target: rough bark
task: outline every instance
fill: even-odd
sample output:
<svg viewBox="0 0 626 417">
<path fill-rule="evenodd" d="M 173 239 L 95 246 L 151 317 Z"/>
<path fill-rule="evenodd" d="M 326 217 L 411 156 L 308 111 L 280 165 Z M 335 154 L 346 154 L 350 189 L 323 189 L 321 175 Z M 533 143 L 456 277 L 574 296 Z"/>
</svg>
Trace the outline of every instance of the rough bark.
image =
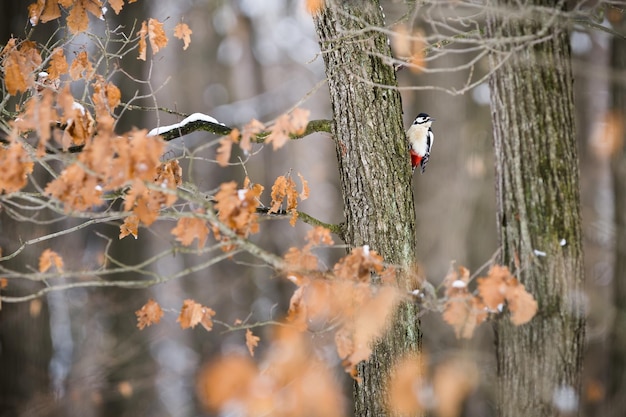
<svg viewBox="0 0 626 417">
<path fill-rule="evenodd" d="M 334 133 L 344 204 L 345 223 L 343 239 L 351 246 L 368 245 L 382 255 L 386 261 L 406 268 L 415 261 L 415 216 L 410 176 L 409 160 L 402 121 L 401 99 L 397 90 L 378 86 L 397 86 L 393 68 L 384 62 L 381 56 L 391 56 L 387 37 L 367 27 L 383 27 L 383 15 L 378 2 L 373 0 L 326 1 L 326 8 L 314 19 L 326 67 L 334 120 Z M 388 334 L 376 345 L 371 360 L 359 367 L 360 383 L 355 384 L 355 408 L 357 416 L 383 416 L 388 414 L 385 404 L 387 375 L 392 362 L 407 351 L 419 349 L 420 339 L 416 307 L 408 303 L 400 306 Z"/>
<path fill-rule="evenodd" d="M 626 141 L 626 129 L 624 129 L 626 110 L 626 79 L 623 75 L 626 71 L 626 40 L 614 35 L 611 42 L 611 70 L 619 76 L 611 86 L 611 112 L 618 118 L 614 121 L 621 124 L 621 137 L 614 138 L 621 146 L 617 151 L 612 164 L 612 170 L 615 204 L 615 260 L 613 276 L 613 301 L 615 309 L 615 315 L 612 327 L 609 349 L 610 353 L 609 360 L 609 396 L 610 416 L 616 416 L 623 415 L 626 405 L 626 399 L 624 395 L 626 388 L 626 236 L 626 149 L 624 145 Z M 622 18 L 622 22 L 614 22 L 614 27 L 622 33 L 626 32 L 626 21 Z"/>
<path fill-rule="evenodd" d="M 490 57 L 490 65 L 495 71 L 490 78 L 491 100 L 496 162 L 497 216 L 503 263 L 509 266 L 538 301 L 539 309 L 537 316 L 528 324 L 517 327 L 504 318 L 496 323 L 496 338 L 499 406 L 498 416 L 553 416 L 565 412 L 577 412 L 584 337 L 584 317 L 580 302 L 583 280 L 578 162 L 573 119 L 573 84 L 568 37 L 564 28 L 554 24 L 546 28 L 549 39 L 533 45 L 514 42 L 513 37 L 540 33 L 541 24 L 548 20 L 539 16 L 524 20 L 514 17 L 524 5 L 500 2 L 500 15 L 492 15 L 488 25 L 488 38 L 499 41 Z M 558 7 L 554 0 L 535 0 L 532 5 Z M 509 12 L 502 13 L 503 5 Z"/>
</svg>

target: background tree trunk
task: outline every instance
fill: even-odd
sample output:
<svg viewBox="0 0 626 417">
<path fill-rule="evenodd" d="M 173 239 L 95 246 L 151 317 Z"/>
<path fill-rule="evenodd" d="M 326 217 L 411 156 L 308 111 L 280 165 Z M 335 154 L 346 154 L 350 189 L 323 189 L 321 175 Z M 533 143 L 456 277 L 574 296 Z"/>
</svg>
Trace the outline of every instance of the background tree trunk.
<svg viewBox="0 0 626 417">
<path fill-rule="evenodd" d="M 626 71 L 626 40 L 614 35 L 611 42 L 611 63 L 610 68 L 617 77 L 610 86 L 612 91 L 610 110 L 615 118 L 611 120 L 615 130 L 614 145 L 620 144 L 612 164 L 612 168 L 615 204 L 615 259 L 612 288 L 615 315 L 611 330 L 609 364 L 609 398 L 610 416 L 616 416 L 623 415 L 626 405 L 624 394 L 626 387 L 626 353 L 623 348 L 626 344 L 626 149 L 624 145 L 626 141 L 626 132 L 624 128 L 626 111 L 626 79 L 624 75 Z M 622 33 L 626 30 L 626 23 L 621 15 L 621 20 L 614 23 L 614 27 Z"/>
<path fill-rule="evenodd" d="M 345 225 L 343 239 L 351 246 L 368 245 L 382 255 L 387 262 L 407 268 L 415 261 L 415 216 L 408 154 L 403 125 L 400 95 L 396 89 L 395 70 L 379 56 L 391 56 L 387 37 L 378 32 L 363 29 L 369 27 L 384 27 L 383 16 L 378 1 L 328 1 L 325 10 L 314 19 L 325 61 L 334 119 L 334 132 L 344 203 Z M 407 303 L 401 306 L 387 335 L 378 343 L 370 360 L 359 368 L 360 383 L 355 384 L 355 407 L 357 416 L 382 416 L 387 414 L 385 403 L 387 392 L 385 388 L 389 368 L 403 352 L 418 350 L 421 338 L 415 306 Z M 387 85 L 393 88 L 379 87 L 375 85 Z"/>
<path fill-rule="evenodd" d="M 512 37 L 536 34 L 541 29 L 539 21 L 521 20 L 513 17 L 518 10 L 510 9 L 504 14 L 490 18 L 488 33 L 491 39 L 498 39 L 497 50 L 490 55 L 491 68 L 496 70 L 490 79 L 491 99 L 496 161 L 497 215 L 504 264 L 509 266 L 538 301 L 539 309 L 537 316 L 528 324 L 516 328 L 506 318 L 496 323 L 499 406 L 498 416 L 554 416 L 559 412 L 576 413 L 584 338 L 584 314 L 579 303 L 583 280 L 577 148 L 574 133 L 572 79 L 568 36 L 564 28 L 556 26 L 547 27 L 548 40 L 533 46 L 520 47 Z M 532 5 L 553 7 L 558 3 L 549 1 L 535 1 Z"/>
</svg>

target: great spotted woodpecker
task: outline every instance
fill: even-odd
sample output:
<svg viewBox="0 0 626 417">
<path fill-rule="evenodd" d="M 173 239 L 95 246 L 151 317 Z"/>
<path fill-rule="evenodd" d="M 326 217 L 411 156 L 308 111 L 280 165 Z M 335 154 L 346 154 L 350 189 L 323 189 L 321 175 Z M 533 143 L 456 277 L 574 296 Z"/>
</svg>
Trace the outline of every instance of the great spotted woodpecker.
<svg viewBox="0 0 626 417">
<path fill-rule="evenodd" d="M 429 159 L 430 153 L 434 139 L 434 135 L 431 128 L 431 124 L 435 120 L 425 113 L 420 113 L 406 133 L 409 144 L 409 149 L 411 157 L 411 163 L 413 170 L 419 165 L 423 174 Z"/>
</svg>

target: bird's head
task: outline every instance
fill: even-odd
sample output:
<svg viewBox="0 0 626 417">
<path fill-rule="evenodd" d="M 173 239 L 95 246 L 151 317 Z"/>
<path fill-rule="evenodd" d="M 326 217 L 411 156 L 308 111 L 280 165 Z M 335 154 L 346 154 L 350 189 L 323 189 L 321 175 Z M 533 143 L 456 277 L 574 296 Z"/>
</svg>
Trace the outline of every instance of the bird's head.
<svg viewBox="0 0 626 417">
<path fill-rule="evenodd" d="M 428 127 L 430 127 L 432 122 L 436 120 L 428 115 L 428 114 L 424 113 L 420 113 L 417 117 L 413 123 L 413 125 L 422 125 Z"/>
</svg>

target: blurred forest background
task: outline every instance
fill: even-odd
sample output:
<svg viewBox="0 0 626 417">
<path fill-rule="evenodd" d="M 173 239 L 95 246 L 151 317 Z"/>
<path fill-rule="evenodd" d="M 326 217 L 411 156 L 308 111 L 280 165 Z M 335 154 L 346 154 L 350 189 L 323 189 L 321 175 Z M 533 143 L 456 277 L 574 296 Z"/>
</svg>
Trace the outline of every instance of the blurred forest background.
<svg viewBox="0 0 626 417">
<path fill-rule="evenodd" d="M 288 281 L 274 277 L 270 269 L 252 267 L 242 260 L 222 263 L 180 279 L 142 290 L 93 288 L 53 292 L 36 301 L 3 305 L 0 314 L 0 416 L 203 416 L 195 395 L 195 375 L 201 365 L 218 353 L 245 349 L 243 332 L 222 332 L 227 328 L 217 324 L 213 332 L 181 330 L 174 318 L 183 299 L 192 298 L 216 310 L 218 319 L 229 324 L 239 319 L 252 323 L 278 319 L 285 315 L 294 286 Z M 132 26 L 134 21 L 154 16 L 171 29 L 182 18 L 193 31 L 191 46 L 185 51 L 171 44 L 146 64 L 131 54 L 120 62 L 127 73 L 139 80 L 150 79 L 150 85 L 133 82 L 126 76 L 113 80 L 123 92 L 123 102 L 138 93 L 154 96 L 157 105 L 184 113 L 205 112 L 228 126 L 241 126 L 254 118 L 267 122 L 297 105 L 311 110 L 311 119 L 332 118 L 323 66 L 311 16 L 306 13 L 302 1 L 259 0 L 151 0 L 127 5 L 122 15 L 106 14 L 108 27 Z M 418 259 L 426 277 L 435 285 L 440 283 L 454 261 L 474 271 L 495 256 L 497 245 L 492 137 L 488 86 L 485 82 L 456 95 L 444 90 L 462 89 L 469 74 L 466 70 L 446 71 L 464 65 L 472 53 L 446 54 L 426 64 L 426 72 L 416 73 L 404 68 L 398 74 L 407 128 L 420 111 L 434 116 L 435 142 L 426 174 L 414 176 L 417 224 Z M 606 138 L 606 115 L 615 83 L 626 84 L 626 73 L 611 68 L 612 34 L 583 25 L 572 27 L 571 44 L 575 76 L 577 124 L 581 177 L 588 323 L 583 415 L 595 415 L 602 408 L 607 386 L 609 338 L 615 315 L 614 285 L 625 277 L 614 270 L 615 259 L 626 256 L 616 248 L 615 195 L 626 191 L 615 186 L 610 160 L 621 147 Z M 312 197 L 299 208 L 324 222 L 339 223 L 343 219 L 334 145 L 329 135 L 317 134 L 291 143 L 276 152 L 263 148 L 245 164 L 250 179 L 269 187 L 277 176 L 299 171 L 309 182 Z M 55 249 L 74 270 L 93 267 L 102 256 L 106 242 L 97 233 L 114 238 L 113 254 L 129 263 L 170 245 L 170 225 L 155 224 L 152 232 L 142 231 L 138 240 L 117 240 L 118 227 L 101 225 L 53 241 Z M 459 341 L 437 313 L 423 315 L 424 347 L 435 360 L 460 350 L 471 351 L 485 377 L 495 373 L 490 325 L 483 325 L 471 341 Z M 282 255 L 290 246 L 300 246 L 310 226 L 300 223 L 293 229 L 286 220 L 274 219 L 262 223 L 262 232 L 251 239 L 270 251 Z M 216 153 L 213 147 L 197 155 L 207 159 L 185 167 L 201 191 L 209 191 L 231 178 L 241 183 L 246 174 L 240 165 L 222 169 L 212 162 Z M 0 43 L 30 31 L 26 1 L 4 1 L 0 3 Z M 0 245 L 7 254 L 28 239 L 51 232 L 44 225 L 22 225 L 0 211 Z M 122 132 L 134 126 L 147 129 L 180 121 L 182 117 L 154 112 L 125 112 L 117 127 Z M 151 297 L 170 310 L 160 324 L 139 332 L 134 313 Z M 468 402 L 466 416 L 493 415 L 490 378 L 484 378 L 481 387 Z M 169 153 L 182 153 L 215 138 L 210 134 L 197 132 L 169 143 Z M 180 271 L 198 262 L 197 257 L 182 255 L 161 260 L 156 267 L 164 274 Z M 428 35 L 438 29 L 428 21 L 430 10 L 427 5 L 409 18 Z M 389 0 L 382 2 L 389 24 L 406 12 L 407 3 Z M 33 37 L 41 41 L 55 36 L 56 22 L 36 26 Z M 20 261 L 34 265 L 47 243 L 29 247 Z M 346 252 L 340 247 L 323 253 L 329 265 Z M 472 69 L 479 77 L 488 70 L 485 56 Z M 98 33 L 104 23 L 91 19 L 91 31 Z M 435 11 L 453 16 L 456 11 L 452 5 Z M 154 105 L 152 97 L 135 104 Z M 600 25 L 612 26 L 605 17 L 599 17 Z M 254 331 L 263 339 L 267 328 Z"/>
</svg>

